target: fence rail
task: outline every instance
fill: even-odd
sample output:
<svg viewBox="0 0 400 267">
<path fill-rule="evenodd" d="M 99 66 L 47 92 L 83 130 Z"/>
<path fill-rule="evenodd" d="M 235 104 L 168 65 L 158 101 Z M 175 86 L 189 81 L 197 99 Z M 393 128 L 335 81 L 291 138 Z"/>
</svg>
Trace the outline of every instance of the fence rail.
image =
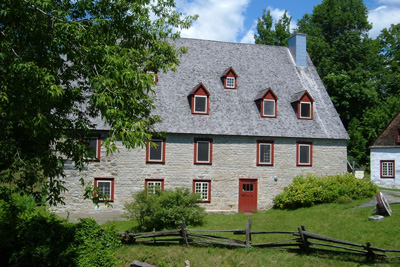
<svg viewBox="0 0 400 267">
<path fill-rule="evenodd" d="M 183 219 L 180 228 L 175 230 L 155 232 L 137 233 L 132 233 L 128 231 L 117 233 L 123 238 L 125 242 L 133 244 L 143 243 L 152 244 L 182 244 L 187 246 L 192 245 L 206 245 L 247 248 L 252 247 L 278 247 L 295 249 L 299 249 L 308 252 L 316 250 L 328 250 L 336 252 L 347 252 L 357 254 L 365 255 L 368 260 L 372 260 L 378 258 L 400 258 L 398 255 L 392 256 L 388 256 L 385 252 L 400 253 L 400 249 L 386 249 L 375 247 L 368 242 L 365 245 L 324 236 L 313 233 L 307 231 L 304 225 L 298 228 L 298 231 L 251 231 L 252 225 L 252 219 L 249 219 L 244 230 L 208 230 L 188 229 Z M 270 234 L 286 234 L 293 237 L 283 240 L 264 243 L 252 243 L 252 236 L 257 235 L 267 235 Z M 245 240 L 224 237 L 208 234 L 211 233 L 231 233 L 234 235 L 245 235 Z"/>
</svg>

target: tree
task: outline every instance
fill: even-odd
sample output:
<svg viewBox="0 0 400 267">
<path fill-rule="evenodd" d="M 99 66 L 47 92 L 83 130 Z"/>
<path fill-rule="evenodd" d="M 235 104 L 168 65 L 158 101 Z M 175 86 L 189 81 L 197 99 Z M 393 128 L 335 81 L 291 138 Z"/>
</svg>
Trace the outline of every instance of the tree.
<svg viewBox="0 0 400 267">
<path fill-rule="evenodd" d="M 372 28 L 367 19 L 368 11 L 362 0 L 346 1 L 348 0 L 325 0 L 319 5 L 315 6 L 312 15 L 306 14 L 298 23 L 297 31 L 308 34 L 308 52 L 320 75 L 346 128 L 352 118 L 361 118 L 365 108 L 375 104 L 377 101 L 377 85 L 376 80 L 377 70 L 381 67 L 381 62 L 379 56 L 379 47 L 376 41 L 372 40 L 368 37 L 368 31 Z"/>
<path fill-rule="evenodd" d="M 323 0 L 321 4 L 314 7 L 313 13 L 304 15 L 302 19 L 298 21 L 298 31 L 308 35 L 307 42 L 308 52 L 315 66 L 350 136 L 348 153 L 350 158 L 357 159 L 359 164 L 367 164 L 368 158 L 368 146 L 376 136 L 375 130 L 370 129 L 380 124 L 365 125 L 368 122 L 373 122 L 372 118 L 367 118 L 377 109 L 382 109 L 386 105 L 378 106 L 385 98 L 381 93 L 382 83 L 381 78 L 383 70 L 384 55 L 380 51 L 379 41 L 368 38 L 368 32 L 371 28 L 367 15 L 368 11 L 362 0 Z"/>
<path fill-rule="evenodd" d="M 383 29 L 381 33 L 378 37 L 379 45 L 380 43 L 381 52 L 385 57 L 384 64 L 382 65 L 386 66 L 383 73 L 382 78 L 384 85 L 381 92 L 385 95 L 396 94 L 400 93 L 400 23 L 394 26 L 393 23 L 389 29 Z"/>
<path fill-rule="evenodd" d="M 155 124 L 160 119 L 151 113 L 153 107 L 153 74 L 147 74 L 145 70 L 166 71 L 173 69 L 179 63 L 178 56 L 184 52 L 184 48 L 175 49 L 168 41 L 167 37 L 178 38 L 180 29 L 189 28 L 194 17 L 184 17 L 174 10 L 175 4 L 173 0 L 127 0 L 123 1 L 101 0 L 92 1 L 82 0 L 3 0 L 0 4 L 0 190 L 2 199 L 9 196 L 10 190 L 30 194 L 41 199 L 44 195 L 51 205 L 62 201 L 60 194 L 65 188 L 59 178 L 64 177 L 64 159 L 72 159 L 77 169 L 82 169 L 90 150 L 81 137 L 92 135 L 93 118 L 99 117 L 110 126 L 109 137 L 104 143 L 108 153 L 117 151 L 115 143 L 119 139 L 128 149 L 144 145 L 151 137 Z"/>
<path fill-rule="evenodd" d="M 262 17 L 258 19 L 257 25 L 257 29 L 258 35 L 256 33 L 254 36 L 256 44 L 262 44 L 284 46 L 288 46 L 288 39 L 290 35 L 290 24 L 292 17 L 287 15 L 287 9 L 284 13 L 275 24 L 275 29 L 272 28 L 273 23 L 273 19 L 270 12 L 269 8 L 266 14 L 264 8 Z"/>
</svg>

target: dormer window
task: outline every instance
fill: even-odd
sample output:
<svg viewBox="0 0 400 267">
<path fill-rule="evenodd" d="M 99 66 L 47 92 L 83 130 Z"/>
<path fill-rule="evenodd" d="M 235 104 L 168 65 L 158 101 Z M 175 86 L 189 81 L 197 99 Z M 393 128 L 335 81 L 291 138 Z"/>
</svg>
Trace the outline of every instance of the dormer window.
<svg viewBox="0 0 400 267">
<path fill-rule="evenodd" d="M 194 90 L 192 90 L 188 97 L 191 108 L 191 110 L 192 114 L 201 115 L 208 115 L 209 113 L 209 97 L 210 93 L 208 91 L 202 83 L 200 83 L 200 84 L 196 86 Z"/>
<path fill-rule="evenodd" d="M 238 75 L 236 73 L 231 66 L 227 71 L 225 71 L 221 78 L 224 84 L 224 88 L 227 89 L 236 89 L 237 87 L 237 79 Z"/>
<path fill-rule="evenodd" d="M 309 93 L 306 90 L 304 91 L 299 92 L 292 96 L 292 104 L 297 114 L 298 118 L 299 119 L 308 120 L 312 120 L 313 118 L 313 104 L 314 100 Z"/>
<path fill-rule="evenodd" d="M 268 89 L 261 91 L 257 97 L 256 98 L 256 103 L 261 115 L 261 117 L 272 118 L 276 118 L 277 116 L 277 102 L 278 98 L 270 87 Z"/>
</svg>

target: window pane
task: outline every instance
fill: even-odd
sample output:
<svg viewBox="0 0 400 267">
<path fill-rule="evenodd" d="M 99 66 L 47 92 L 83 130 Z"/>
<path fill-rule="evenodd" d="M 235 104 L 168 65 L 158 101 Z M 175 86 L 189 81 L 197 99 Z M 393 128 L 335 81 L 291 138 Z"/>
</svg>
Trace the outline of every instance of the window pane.
<svg viewBox="0 0 400 267">
<path fill-rule="evenodd" d="M 245 191 L 252 192 L 253 190 L 253 184 L 243 184 L 242 188 L 244 192 Z"/>
<path fill-rule="evenodd" d="M 161 191 L 161 182 L 159 181 L 149 181 L 147 184 L 147 190 L 148 194 L 154 194 L 158 191 Z"/>
<path fill-rule="evenodd" d="M 235 78 L 229 77 L 227 77 L 226 84 L 227 87 L 233 88 L 235 84 Z"/>
<path fill-rule="evenodd" d="M 393 175 L 393 162 L 382 162 L 382 176 L 392 177 Z"/>
<path fill-rule="evenodd" d="M 206 103 L 207 97 L 197 96 L 195 96 L 195 112 L 206 112 Z"/>
<path fill-rule="evenodd" d="M 149 145 L 150 147 L 150 160 L 153 160 L 162 161 L 162 147 L 163 141 L 161 140 L 152 140 L 153 143 L 155 143 L 156 147 Z"/>
<path fill-rule="evenodd" d="M 266 116 L 275 116 L 275 101 L 268 100 L 264 100 L 264 108 L 263 113 L 264 111 L 263 115 Z"/>
<path fill-rule="evenodd" d="M 202 200 L 208 200 L 208 182 L 196 182 L 195 185 L 195 193 L 199 193 Z"/>
<path fill-rule="evenodd" d="M 207 141 L 198 141 L 197 144 L 197 161 L 204 162 L 209 162 L 209 144 L 211 144 Z"/>
<path fill-rule="evenodd" d="M 271 145 L 269 144 L 260 144 L 260 163 L 271 163 Z"/>
<path fill-rule="evenodd" d="M 300 113 L 301 111 L 300 117 L 303 118 L 311 118 L 311 103 L 300 103 Z"/>
<path fill-rule="evenodd" d="M 96 138 L 87 138 L 89 139 L 85 139 L 85 143 L 87 143 L 89 147 L 88 154 L 89 152 L 89 158 L 98 158 L 98 139 Z"/>
<path fill-rule="evenodd" d="M 108 181 L 98 181 L 97 185 L 99 190 L 99 195 L 102 196 L 106 196 L 110 197 L 111 195 L 111 183 Z"/>
<path fill-rule="evenodd" d="M 306 145 L 300 145 L 299 148 L 299 163 L 302 164 L 309 164 L 310 162 L 310 146 Z"/>
</svg>

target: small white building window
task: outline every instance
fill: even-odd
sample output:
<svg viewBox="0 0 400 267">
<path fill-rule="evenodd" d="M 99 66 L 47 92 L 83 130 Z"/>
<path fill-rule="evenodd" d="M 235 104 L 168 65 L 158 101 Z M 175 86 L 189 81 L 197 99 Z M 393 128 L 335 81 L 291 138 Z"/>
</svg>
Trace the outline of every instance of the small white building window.
<svg viewBox="0 0 400 267">
<path fill-rule="evenodd" d="M 395 176 L 395 164 L 394 166 L 395 161 L 393 160 L 389 160 L 387 161 L 381 161 L 381 178 L 394 178 Z"/>
</svg>

